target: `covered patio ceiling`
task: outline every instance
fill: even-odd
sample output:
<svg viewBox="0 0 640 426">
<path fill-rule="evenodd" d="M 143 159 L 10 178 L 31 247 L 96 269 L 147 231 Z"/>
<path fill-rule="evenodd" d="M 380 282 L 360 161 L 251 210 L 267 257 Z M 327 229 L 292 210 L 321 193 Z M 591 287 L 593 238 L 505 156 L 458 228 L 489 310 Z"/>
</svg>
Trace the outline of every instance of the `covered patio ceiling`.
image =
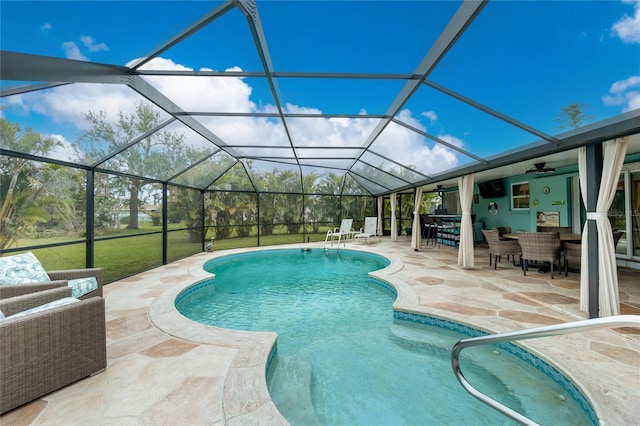
<svg viewBox="0 0 640 426">
<path fill-rule="evenodd" d="M 247 181 L 242 187 L 265 192 L 281 192 L 278 180 L 258 184 L 260 174 L 284 172 L 299 176 L 302 192 L 312 192 L 305 184 L 305 176 L 336 176 L 356 182 L 364 194 L 379 195 L 424 186 L 428 191 L 437 184 L 456 185 L 456 177 L 474 172 L 477 181 L 520 174 L 541 160 L 556 168 L 577 163 L 576 148 L 631 134 L 628 153 L 640 153 L 639 42 L 620 29 L 640 7 L 630 2 L 408 1 L 345 2 L 231 1 L 190 2 L 3 2 L 0 62 L 2 115 L 8 120 L 58 139 L 63 147 L 41 156 L 45 160 L 205 189 L 218 189 L 216 182 L 227 173 L 240 167 Z M 177 162 L 168 170 L 133 170 L 118 158 L 154 134 L 168 130 L 183 135 L 182 143 L 195 152 L 189 163 Z M 132 114 L 142 102 L 151 102 L 159 123 L 152 130 L 142 131 L 114 145 L 95 140 L 92 152 L 86 145 L 86 113 L 102 111 L 110 122 L 116 123 L 119 113 Z M 566 107 L 578 105 L 582 116 L 568 125 Z M 206 171 L 208 179 L 192 180 L 195 170 Z M 160 154 L 171 155 L 161 144 L 155 148 Z M 33 154 L 3 150 L 5 154 Z"/>
</svg>

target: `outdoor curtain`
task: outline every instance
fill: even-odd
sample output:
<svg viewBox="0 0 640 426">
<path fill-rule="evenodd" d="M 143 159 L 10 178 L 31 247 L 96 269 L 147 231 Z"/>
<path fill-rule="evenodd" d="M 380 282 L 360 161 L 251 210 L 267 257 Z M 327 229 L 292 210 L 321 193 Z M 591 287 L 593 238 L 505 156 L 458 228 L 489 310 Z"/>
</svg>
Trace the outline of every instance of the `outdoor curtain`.
<svg viewBox="0 0 640 426">
<path fill-rule="evenodd" d="M 384 197 L 381 196 L 377 197 L 377 230 L 378 236 L 382 236 L 383 234 L 383 198 Z"/>
<path fill-rule="evenodd" d="M 412 236 L 411 247 L 416 250 L 419 250 L 421 246 L 422 234 L 421 224 L 420 222 L 419 211 L 422 199 L 423 191 L 422 187 L 416 188 L 414 206 L 414 215 L 412 229 Z"/>
<path fill-rule="evenodd" d="M 598 249 L 599 317 L 620 315 L 617 269 L 611 224 L 608 219 L 607 213 L 613 201 L 627 148 L 627 138 L 622 138 L 603 143 L 603 169 L 595 212 L 587 212 L 587 220 L 595 220 L 598 234 Z M 580 309 L 586 312 L 589 311 L 588 236 L 588 228 L 585 223 L 582 235 L 582 245 L 580 285 Z M 578 159 L 580 186 L 583 202 L 587 206 L 586 147 L 580 147 Z"/>
<path fill-rule="evenodd" d="M 464 268 L 469 268 L 474 267 L 474 253 L 473 226 L 471 216 L 471 209 L 473 196 L 474 182 L 474 176 L 471 174 L 458 178 L 459 195 L 462 212 L 462 216 L 460 230 L 460 239 L 458 255 L 458 264 Z"/>
<path fill-rule="evenodd" d="M 396 198 L 396 193 L 392 193 L 390 198 L 391 202 L 391 240 L 393 241 L 397 241 L 397 231 L 396 216 L 395 214 L 397 201 Z"/>
</svg>

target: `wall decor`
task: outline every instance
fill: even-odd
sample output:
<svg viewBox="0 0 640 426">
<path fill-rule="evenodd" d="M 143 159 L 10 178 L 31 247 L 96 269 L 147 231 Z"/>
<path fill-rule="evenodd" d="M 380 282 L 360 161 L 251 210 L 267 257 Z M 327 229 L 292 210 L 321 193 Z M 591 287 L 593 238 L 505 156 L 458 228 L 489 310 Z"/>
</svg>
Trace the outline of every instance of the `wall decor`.
<svg viewBox="0 0 640 426">
<path fill-rule="evenodd" d="M 557 211 L 540 211 L 536 213 L 536 226 L 560 226 L 559 215 L 560 213 Z"/>
<path fill-rule="evenodd" d="M 489 214 L 493 215 L 497 215 L 498 211 L 498 206 L 496 202 L 490 202 L 488 206 L 488 208 Z"/>
</svg>

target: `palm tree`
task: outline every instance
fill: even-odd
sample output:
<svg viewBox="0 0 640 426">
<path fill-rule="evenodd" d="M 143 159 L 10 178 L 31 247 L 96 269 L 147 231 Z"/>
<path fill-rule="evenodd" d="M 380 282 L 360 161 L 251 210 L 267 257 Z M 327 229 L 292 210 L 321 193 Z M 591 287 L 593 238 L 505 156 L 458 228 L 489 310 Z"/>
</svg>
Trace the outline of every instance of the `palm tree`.
<svg viewBox="0 0 640 426">
<path fill-rule="evenodd" d="M 0 248 L 5 249 L 15 245 L 18 233 L 30 225 L 39 222 L 47 221 L 47 215 L 38 201 L 45 188 L 44 184 L 47 180 L 43 178 L 51 166 L 47 164 L 41 164 L 22 158 L 10 156 L 1 156 L 0 161 L 0 187 L 2 191 L 2 201 L 0 205 Z M 18 123 L 11 123 L 0 117 L 0 144 L 4 149 L 36 155 L 45 156 L 49 154 L 54 147 L 61 146 L 60 142 L 50 138 L 43 138 L 40 133 L 34 132 L 28 127 L 23 133 Z"/>
</svg>

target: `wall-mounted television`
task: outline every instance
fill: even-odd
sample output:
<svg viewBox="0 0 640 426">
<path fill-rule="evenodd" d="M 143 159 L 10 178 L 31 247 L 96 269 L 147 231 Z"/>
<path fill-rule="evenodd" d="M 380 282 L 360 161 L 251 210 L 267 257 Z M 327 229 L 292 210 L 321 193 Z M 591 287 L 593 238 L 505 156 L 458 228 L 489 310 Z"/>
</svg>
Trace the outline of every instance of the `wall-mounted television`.
<svg viewBox="0 0 640 426">
<path fill-rule="evenodd" d="M 492 180 L 478 184 L 480 195 L 484 198 L 491 198 L 502 197 L 506 195 L 506 192 L 503 179 L 496 179 Z"/>
</svg>

